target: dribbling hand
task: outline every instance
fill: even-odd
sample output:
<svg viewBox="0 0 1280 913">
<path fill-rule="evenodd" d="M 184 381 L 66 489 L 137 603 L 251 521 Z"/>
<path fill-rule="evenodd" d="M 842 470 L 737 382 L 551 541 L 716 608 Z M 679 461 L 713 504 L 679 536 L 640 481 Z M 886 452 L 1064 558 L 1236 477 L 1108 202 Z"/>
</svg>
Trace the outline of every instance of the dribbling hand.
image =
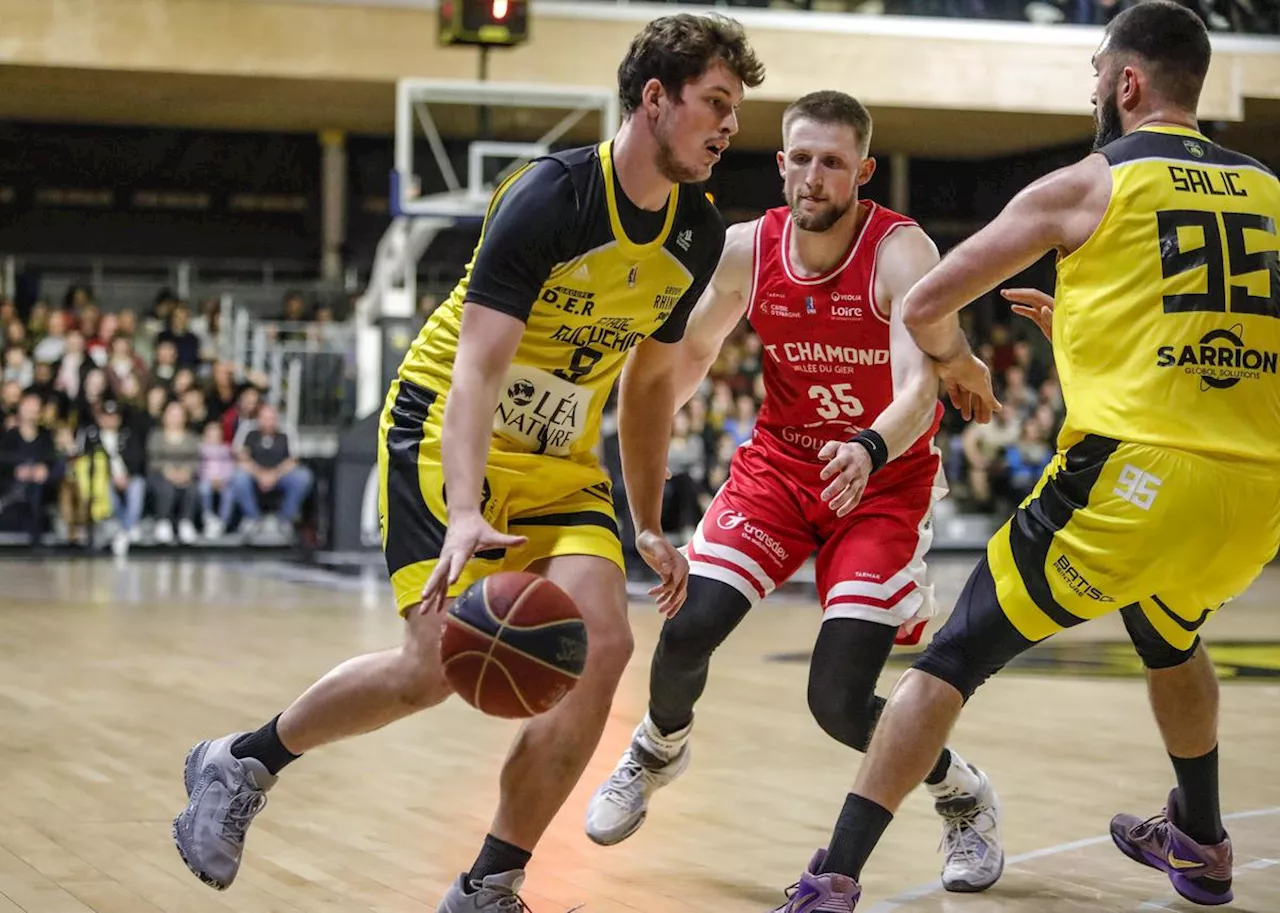
<svg viewBox="0 0 1280 913">
<path fill-rule="evenodd" d="M 869 453 L 860 443 L 833 441 L 827 442 L 819 452 L 818 458 L 828 461 L 821 473 L 822 480 L 833 479 L 820 496 L 839 517 L 846 517 L 859 503 L 872 470 L 872 461 Z"/>
<path fill-rule="evenodd" d="M 664 537 L 658 533 L 644 530 L 636 536 L 636 547 L 643 559 L 661 577 L 661 582 L 647 592 L 656 599 L 659 612 L 668 619 L 677 613 L 686 599 L 689 570 L 687 559 Z"/>
<path fill-rule="evenodd" d="M 1011 308 L 1012 311 L 1035 322 L 1046 338 L 1052 341 L 1052 326 L 1055 301 L 1050 295 L 1035 289 L 1027 288 L 1016 288 L 1014 289 L 1002 289 L 1000 293 L 1005 299 L 1014 302 Z"/>
<path fill-rule="evenodd" d="M 459 579 L 466 564 L 478 551 L 502 548 L 515 548 L 526 544 L 526 537 L 503 534 L 494 529 L 479 512 L 450 517 L 438 562 L 423 589 L 419 612 L 423 614 L 440 611 L 444 605 L 449 588 Z"/>
</svg>

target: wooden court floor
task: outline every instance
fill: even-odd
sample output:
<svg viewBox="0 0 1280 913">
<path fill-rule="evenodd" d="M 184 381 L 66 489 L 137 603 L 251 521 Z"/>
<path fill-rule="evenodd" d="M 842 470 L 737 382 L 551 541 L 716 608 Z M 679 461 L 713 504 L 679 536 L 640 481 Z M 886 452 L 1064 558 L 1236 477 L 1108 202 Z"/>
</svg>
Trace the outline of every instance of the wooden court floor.
<svg viewBox="0 0 1280 913">
<path fill-rule="evenodd" d="M 428 913 L 478 848 L 495 803 L 496 773 L 515 724 L 482 717 L 456 699 L 429 713 L 307 757 L 288 768 L 249 837 L 246 864 L 233 888 L 220 894 L 196 882 L 170 844 L 170 821 L 185 802 L 180 768 L 194 740 L 260 724 L 338 660 L 398 642 L 400 624 L 380 579 L 332 579 L 279 567 L 194 561 L 49 561 L 0 561 L 0 913 L 357 913 Z M 560 913 L 579 903 L 585 913 L 764 913 L 828 834 L 859 759 L 820 732 L 805 710 L 805 659 L 819 622 L 812 602 L 777 599 L 754 612 L 717 656 L 696 724 L 693 766 L 683 779 L 657 796 L 643 830 L 618 848 L 596 848 L 581 832 L 586 799 L 616 761 L 645 705 L 648 661 L 659 625 L 654 610 L 638 605 L 632 613 L 638 645 L 601 746 L 586 776 L 534 858 L 524 895 L 535 913 Z M 863 913 L 1091 913 L 1194 909 L 1174 896 L 1165 877 L 1124 860 L 1106 838 L 1108 820 L 1117 810 L 1154 814 L 1173 780 L 1118 622 L 1106 618 L 1030 655 L 1028 665 L 1007 670 L 978 693 L 962 718 L 952 745 L 991 774 L 1003 800 L 1009 865 L 1001 883 L 983 896 L 950 896 L 938 890 L 938 824 L 922 791 L 909 798 L 865 874 Z M 1223 663 L 1222 799 L 1237 853 L 1235 911 L 1280 912 L 1280 584 L 1280 567 L 1272 567 L 1252 591 L 1226 608 L 1209 632 Z M 968 571 L 968 558 L 934 561 L 942 605 L 949 605 Z M 887 691 L 901 670 L 901 660 L 881 680 Z"/>
</svg>

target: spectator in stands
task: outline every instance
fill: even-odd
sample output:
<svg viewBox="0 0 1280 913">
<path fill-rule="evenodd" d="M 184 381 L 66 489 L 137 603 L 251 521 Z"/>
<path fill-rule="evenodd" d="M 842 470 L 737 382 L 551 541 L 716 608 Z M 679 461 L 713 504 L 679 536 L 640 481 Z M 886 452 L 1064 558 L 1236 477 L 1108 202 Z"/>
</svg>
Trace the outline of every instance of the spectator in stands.
<svg viewBox="0 0 1280 913">
<path fill-rule="evenodd" d="M 57 455 L 51 433 L 39 424 L 42 402 L 38 394 L 28 393 L 21 396 L 14 426 L 0 434 L 0 473 L 9 487 L 3 498 L 4 507 L 21 507 L 27 512 L 27 525 L 31 546 L 39 545 L 44 529 L 46 517 L 46 492 L 57 480 Z"/>
<path fill-rule="evenodd" d="M 4 352 L 3 374 L 0 379 L 4 382 L 17 382 L 23 390 L 30 387 L 34 381 L 34 366 L 23 347 L 19 345 L 9 345 Z"/>
<path fill-rule="evenodd" d="M 93 424 L 83 429 L 78 450 L 91 458 L 98 452 L 105 456 L 105 467 L 110 482 L 108 490 L 113 515 L 120 525 L 112 543 L 113 552 L 118 556 L 126 555 L 130 545 L 137 541 L 146 492 L 145 468 L 146 456 L 146 434 L 138 432 L 135 422 L 127 418 L 120 404 L 111 398 L 100 402 L 93 411 Z"/>
<path fill-rule="evenodd" d="M 32 349 L 32 357 L 35 362 L 56 363 L 62 358 L 65 351 L 68 319 L 64 311 L 59 310 L 49 314 L 46 332 Z"/>
<path fill-rule="evenodd" d="M 70 330 L 65 337 L 65 351 L 58 363 L 53 386 L 70 400 L 78 396 L 85 376 L 95 367 L 93 360 L 86 354 L 84 337 L 80 330 Z"/>
<path fill-rule="evenodd" d="M 205 395 L 199 387 L 193 386 L 181 393 L 180 400 L 187 418 L 188 426 L 194 432 L 204 434 L 211 418 L 207 408 Z M 221 436 L 221 426 L 214 422 L 218 429 L 219 436 Z"/>
<path fill-rule="evenodd" d="M 32 348 L 44 337 L 48 331 L 50 316 L 49 304 L 43 300 L 38 300 L 32 306 L 28 314 L 26 327 Z"/>
<path fill-rule="evenodd" d="M 95 338 L 98 334 L 101 326 L 102 313 L 97 304 L 91 303 L 80 310 L 75 316 L 75 322 L 74 329 L 80 332 L 86 344 L 86 352 L 88 340 Z"/>
<path fill-rule="evenodd" d="M 106 368 L 108 379 L 113 391 L 118 391 L 124 378 L 133 375 L 138 382 L 139 388 L 145 388 L 148 375 L 146 364 L 135 352 L 133 340 L 121 332 L 112 339 L 109 360 Z"/>
<path fill-rule="evenodd" d="M 161 424 L 147 439 L 147 477 L 157 520 L 154 532 L 156 543 L 163 545 L 171 544 L 174 538 L 176 517 L 178 540 L 183 544 L 193 544 L 198 537 L 194 521 L 200 508 L 200 492 L 198 473 L 201 462 L 201 440 L 188 429 L 185 411 L 179 402 L 170 401 L 164 408 Z"/>
<path fill-rule="evenodd" d="M 233 407 L 227 410 L 222 416 L 222 421 L 224 440 L 234 444 L 237 440 L 241 424 L 245 422 L 252 422 L 257 416 L 261 403 L 261 391 L 251 383 L 243 386 L 237 396 Z"/>
<path fill-rule="evenodd" d="M 238 396 L 235 380 L 234 366 L 231 362 L 221 361 L 214 364 L 211 371 L 211 384 L 206 396 L 206 405 L 211 418 L 219 419 L 234 406 Z M 229 442 L 231 438 L 226 436 L 225 440 Z"/>
<path fill-rule="evenodd" d="M 192 389 L 195 385 L 195 376 L 193 370 L 188 367 L 182 367 L 177 370 L 170 385 L 170 392 L 173 398 L 180 400 L 188 390 Z"/>
<path fill-rule="evenodd" d="M 1006 410 L 1013 409 L 1014 417 L 1020 422 L 1026 420 L 1039 404 L 1039 393 L 1027 384 L 1025 371 L 1019 365 L 1013 364 L 1005 370 L 1000 401 Z"/>
<path fill-rule="evenodd" d="M 227 493 L 227 487 L 235 471 L 235 461 L 230 444 L 224 441 L 222 426 L 218 421 L 210 421 L 204 426 L 200 446 L 200 466 L 199 487 L 202 504 L 204 532 L 207 538 L 216 540 L 221 537 L 230 521 L 234 503 Z M 215 512 L 215 496 L 220 499 L 219 511 Z"/>
<path fill-rule="evenodd" d="M 9 323 L 18 319 L 16 306 L 13 300 L 8 298 L 0 298 L 0 328 L 6 327 Z"/>
<path fill-rule="evenodd" d="M 667 464 L 670 474 L 665 486 L 662 525 L 664 531 L 678 533 L 686 542 L 701 517 L 698 493 L 705 480 L 706 466 L 706 448 L 701 436 L 692 432 L 688 413 L 682 408 L 674 417 L 672 435 L 669 443 Z"/>
<path fill-rule="evenodd" d="M 288 528 L 297 520 L 313 482 L 312 472 L 297 460 L 291 435 L 280 429 L 277 410 L 268 404 L 260 404 L 254 422 L 244 424 L 232 446 L 239 466 L 228 486 L 227 495 L 235 502 L 244 518 L 244 537 L 250 541 L 257 534 L 261 520 L 260 496 L 275 491 L 279 492 L 282 500 L 278 509 L 279 522 Z M 270 515 L 265 522 L 274 528 L 278 525 Z M 268 531 L 277 535 L 280 530 L 272 528 Z"/>
<path fill-rule="evenodd" d="M 961 443 L 967 464 L 970 493 L 978 509 L 988 511 L 994 508 L 993 495 L 1003 489 L 1003 484 L 1007 477 L 1004 456 L 1006 448 L 1015 443 L 1019 436 L 1019 426 L 1012 420 L 1010 411 L 1002 410 L 994 413 L 991 423 L 985 424 L 969 423 L 961 434 Z"/>
<path fill-rule="evenodd" d="M 170 387 L 178 369 L 177 360 L 177 348 L 171 340 L 160 340 L 156 346 L 150 377 L 152 383 L 163 384 L 167 390 Z"/>
<path fill-rule="evenodd" d="M 174 363 L 178 366 L 194 367 L 201 362 L 201 341 L 191 328 L 191 317 L 189 309 L 184 303 L 178 303 L 172 310 L 167 328 L 160 331 L 157 337 L 157 357 L 161 346 L 167 343 L 174 347 Z"/>
<path fill-rule="evenodd" d="M 724 422 L 723 429 L 733 440 L 736 445 L 741 445 L 751 439 L 756 418 L 756 401 L 750 393 L 742 393 L 735 400 L 735 414 Z"/>
<path fill-rule="evenodd" d="M 153 383 L 147 390 L 145 397 L 144 411 L 147 424 L 152 427 L 160 426 L 165 409 L 171 400 L 168 389 L 162 384 Z"/>
<path fill-rule="evenodd" d="M 90 370 L 85 376 L 81 384 L 79 396 L 70 401 L 67 417 L 70 424 L 77 429 L 93 423 L 96 407 L 106 399 L 110 392 L 106 372 L 96 368 Z"/>
<path fill-rule="evenodd" d="M 119 320 L 117 314 L 110 313 L 103 314 L 95 334 L 91 336 L 86 332 L 85 351 L 97 366 L 105 367 L 110 358 L 109 342 L 119 331 Z"/>
<path fill-rule="evenodd" d="M 19 320 L 15 319 L 5 326 L 5 344 L 8 346 L 15 346 L 29 352 L 30 349 L 26 325 Z"/>
<path fill-rule="evenodd" d="M 1020 438 L 1018 442 L 1006 448 L 1005 454 L 1011 498 L 1014 503 L 1020 503 L 1032 490 L 1053 455 L 1053 450 L 1048 441 L 1048 431 L 1035 417 L 1031 417 L 1023 424 Z"/>
<path fill-rule="evenodd" d="M 23 387 L 15 381 L 6 381 L 0 387 L 0 421 L 5 429 L 11 428 L 16 423 L 18 410 L 23 394 Z"/>
</svg>

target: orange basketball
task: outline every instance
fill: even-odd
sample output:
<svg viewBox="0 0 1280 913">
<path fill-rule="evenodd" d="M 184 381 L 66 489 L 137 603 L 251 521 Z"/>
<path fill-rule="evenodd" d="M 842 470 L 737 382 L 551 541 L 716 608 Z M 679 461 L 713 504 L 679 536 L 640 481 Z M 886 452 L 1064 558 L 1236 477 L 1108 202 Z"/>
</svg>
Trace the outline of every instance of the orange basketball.
<svg viewBox="0 0 1280 913">
<path fill-rule="evenodd" d="M 457 598 L 447 614 L 440 648 L 444 672 L 453 689 L 466 701 L 488 715 L 506 718 L 528 718 L 551 709 L 575 686 L 584 669 L 587 656 L 587 630 L 580 612 L 568 595 L 551 581 L 527 572 L 500 572 L 478 580 Z"/>
</svg>

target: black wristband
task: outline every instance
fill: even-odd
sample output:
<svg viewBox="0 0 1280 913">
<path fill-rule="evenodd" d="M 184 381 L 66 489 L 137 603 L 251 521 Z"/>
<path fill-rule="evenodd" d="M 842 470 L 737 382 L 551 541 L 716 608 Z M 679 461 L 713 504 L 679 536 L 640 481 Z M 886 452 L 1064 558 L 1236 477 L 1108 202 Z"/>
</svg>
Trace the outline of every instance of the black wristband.
<svg viewBox="0 0 1280 913">
<path fill-rule="evenodd" d="M 888 461 L 888 448 L 881 435 L 877 432 L 869 428 L 858 432 L 850 441 L 860 444 L 867 450 L 870 456 L 872 464 L 872 473 L 883 467 Z"/>
</svg>

